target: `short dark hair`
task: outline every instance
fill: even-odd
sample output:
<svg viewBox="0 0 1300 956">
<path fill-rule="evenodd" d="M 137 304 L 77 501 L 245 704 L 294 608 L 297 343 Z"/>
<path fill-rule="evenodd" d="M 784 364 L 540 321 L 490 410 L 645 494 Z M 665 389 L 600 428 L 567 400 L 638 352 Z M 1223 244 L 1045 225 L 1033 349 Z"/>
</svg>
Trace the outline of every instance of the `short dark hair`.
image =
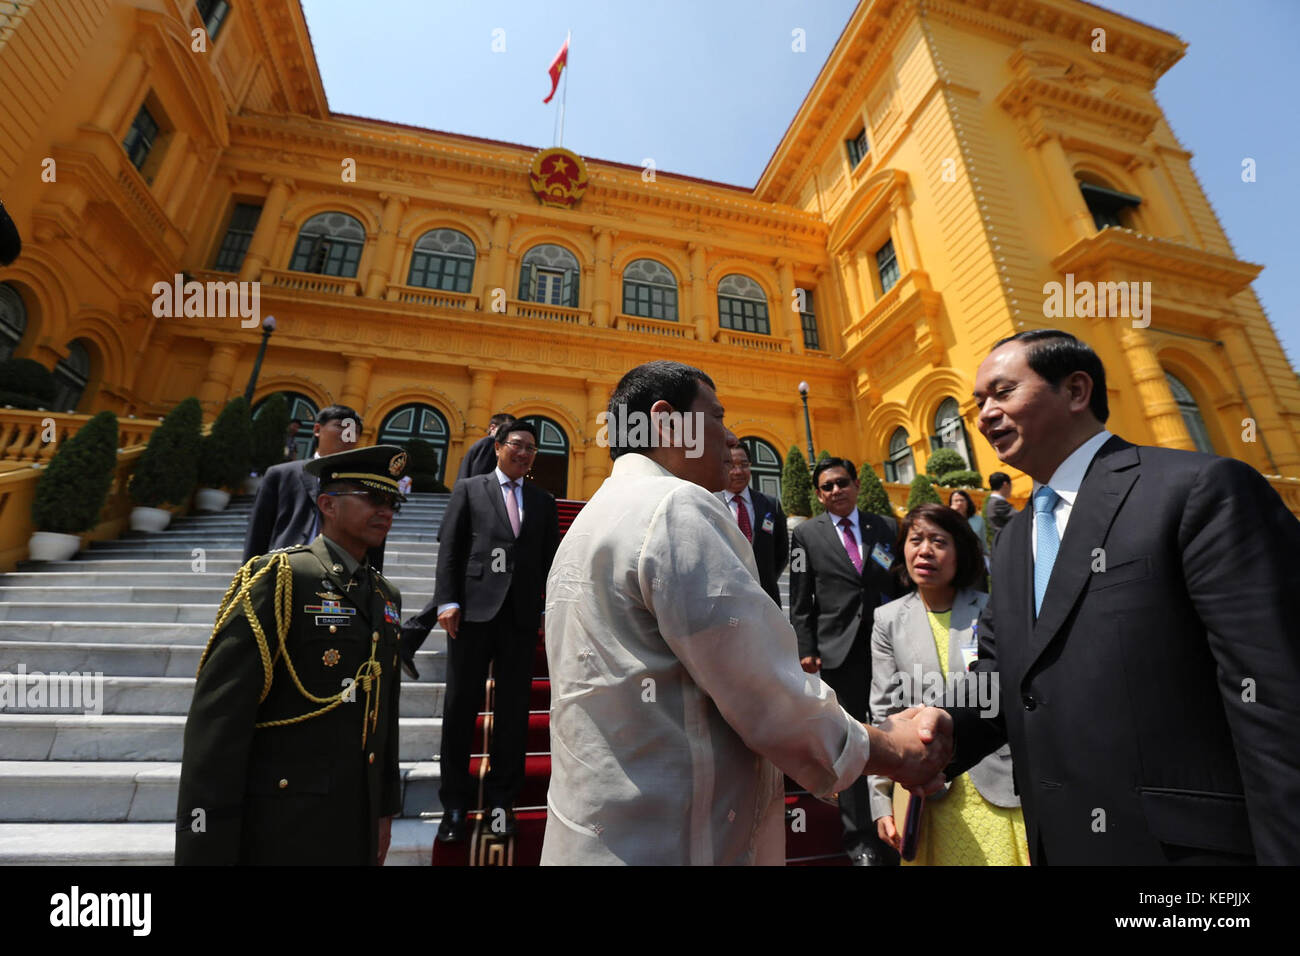
<svg viewBox="0 0 1300 956">
<path fill-rule="evenodd" d="M 494 414 L 489 421 L 489 427 L 497 426 L 498 427 L 514 420 L 513 414 L 503 412 Z"/>
<path fill-rule="evenodd" d="M 813 483 L 814 489 L 819 488 L 821 473 L 832 468 L 844 468 L 852 481 L 857 481 L 857 474 L 855 466 L 851 461 L 837 457 L 828 457 L 817 462 L 813 471 Z"/>
<path fill-rule="evenodd" d="M 992 491 L 997 491 L 1011 481 L 1010 476 L 1003 472 L 998 471 L 990 474 L 989 479 L 989 486 Z"/>
<path fill-rule="evenodd" d="M 905 543 L 914 524 L 921 519 L 927 520 L 949 534 L 953 539 L 957 554 L 957 565 L 952 584 L 958 588 L 971 587 L 978 581 L 984 566 L 978 538 L 965 517 L 948 506 L 932 503 L 924 503 L 910 510 L 901 522 L 897 546 L 897 576 L 904 587 L 916 587 L 906 570 Z"/>
<path fill-rule="evenodd" d="M 536 428 L 532 423 L 518 419 L 510 419 L 502 427 L 498 427 L 494 437 L 494 444 L 499 445 L 504 444 L 510 434 L 517 432 L 524 432 L 532 436 L 535 445 L 538 441 Z"/>
<path fill-rule="evenodd" d="M 665 360 L 656 360 L 638 366 L 625 373 L 616 386 L 610 398 L 607 410 L 607 431 L 611 459 L 616 459 L 629 452 L 642 451 L 641 447 L 621 447 L 620 440 L 627 437 L 628 429 L 617 427 L 619 418 L 639 414 L 648 420 L 651 408 L 658 400 L 666 401 L 676 412 L 686 412 L 695 402 L 701 382 L 716 390 L 713 380 L 700 369 L 682 363 Z M 651 447 L 651 437 L 647 434 L 647 449 Z"/>
<path fill-rule="evenodd" d="M 350 419 L 355 422 L 359 433 L 363 428 L 361 416 L 351 407 L 342 405 L 330 405 L 320 410 L 316 417 L 316 423 L 322 425 L 330 421 L 345 421 Z"/>
<path fill-rule="evenodd" d="M 1055 390 L 1068 375 L 1081 371 L 1089 375 L 1093 385 L 1089 406 L 1091 412 L 1100 424 L 1105 424 L 1109 414 L 1105 370 L 1100 358 L 1091 347 L 1067 332 L 1054 329 L 1036 329 L 1021 332 L 996 342 L 993 349 L 1012 342 L 1024 343 L 1027 364 Z"/>
</svg>

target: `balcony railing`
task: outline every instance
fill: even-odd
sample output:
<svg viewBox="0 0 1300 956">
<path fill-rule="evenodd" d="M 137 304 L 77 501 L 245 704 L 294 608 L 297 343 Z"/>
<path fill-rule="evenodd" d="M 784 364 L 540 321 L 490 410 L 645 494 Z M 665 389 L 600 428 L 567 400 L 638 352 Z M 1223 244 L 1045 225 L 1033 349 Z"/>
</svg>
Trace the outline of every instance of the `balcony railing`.
<svg viewBox="0 0 1300 956">
<path fill-rule="evenodd" d="M 752 350 L 773 353 L 781 353 L 787 351 L 789 346 L 788 340 L 777 339 L 772 336 L 720 328 L 715 334 L 714 339 L 717 343 L 735 346 Z"/>
<path fill-rule="evenodd" d="M 435 308 L 444 308 L 468 311 L 475 311 L 478 306 L 478 298 L 470 294 L 422 287 L 403 285 L 389 285 L 386 294 L 386 300 Z"/>
<path fill-rule="evenodd" d="M 357 296 L 359 292 L 358 280 L 354 278 L 347 278 L 295 271 L 264 269 L 261 273 L 261 281 L 264 286 L 292 291 L 347 296 Z"/>
<path fill-rule="evenodd" d="M 684 339 L 695 339 L 695 326 L 678 322 L 621 314 L 615 317 L 615 327 L 624 331 L 655 335 L 671 338 Z"/>
<path fill-rule="evenodd" d="M 513 316 L 547 321 L 579 326 L 590 326 L 592 323 L 590 310 L 579 309 L 514 300 L 507 302 L 507 314 Z"/>
<path fill-rule="evenodd" d="M 61 442 L 71 438 L 93 416 L 32 410 L 0 409 L 0 472 L 48 462 Z M 119 448 L 126 449 L 145 445 L 160 421 L 156 419 L 119 419 Z"/>
</svg>

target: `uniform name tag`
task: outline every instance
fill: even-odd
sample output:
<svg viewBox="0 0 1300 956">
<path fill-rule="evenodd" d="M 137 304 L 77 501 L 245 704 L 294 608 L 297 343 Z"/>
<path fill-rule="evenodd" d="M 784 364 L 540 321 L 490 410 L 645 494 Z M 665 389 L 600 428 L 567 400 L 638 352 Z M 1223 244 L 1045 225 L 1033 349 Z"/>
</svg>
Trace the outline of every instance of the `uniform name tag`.
<svg viewBox="0 0 1300 956">
<path fill-rule="evenodd" d="M 333 625 L 346 625 L 351 622 L 351 618 L 346 616 L 321 616 L 317 615 L 315 619 L 316 626 L 323 627 Z"/>
<path fill-rule="evenodd" d="M 893 559 L 892 554 L 888 546 L 878 543 L 873 546 L 871 554 L 871 558 L 881 567 L 887 571 L 891 568 Z"/>
</svg>

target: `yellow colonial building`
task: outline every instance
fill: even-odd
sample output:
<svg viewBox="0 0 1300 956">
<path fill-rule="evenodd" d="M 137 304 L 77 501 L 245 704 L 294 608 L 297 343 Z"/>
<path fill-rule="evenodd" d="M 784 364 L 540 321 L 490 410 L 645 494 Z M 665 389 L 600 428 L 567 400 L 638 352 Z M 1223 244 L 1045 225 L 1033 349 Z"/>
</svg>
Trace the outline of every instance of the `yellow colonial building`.
<svg viewBox="0 0 1300 956">
<path fill-rule="evenodd" d="M 32 357 L 56 372 L 59 409 L 153 418 L 196 393 L 209 419 L 248 383 L 263 332 L 231 309 L 160 307 L 158 283 L 257 283 L 258 316 L 276 318 L 255 396 L 286 392 L 303 420 L 334 401 L 357 408 L 369 440 L 423 437 L 439 448 L 446 481 L 497 410 L 541 422 L 537 478 L 559 496 L 587 498 L 610 469 L 595 419 L 620 375 L 638 362 L 667 357 L 700 366 L 716 380 L 733 430 L 748 441 L 758 483 L 774 491 L 785 450 L 806 445 L 799 382 L 807 382 L 814 446 L 872 464 L 885 479 L 907 481 L 939 446 L 956 448 L 984 476 L 1000 466 L 974 427 L 973 372 L 994 341 L 1021 329 L 1060 325 L 1092 343 L 1108 366 L 1112 430 L 1133 441 L 1237 456 L 1267 475 L 1300 513 L 1300 386 L 1250 285 L 1261 267 L 1237 259 L 1152 91 L 1187 48 L 1175 35 L 1076 0 L 865 0 L 859 5 L 756 185 L 726 185 L 587 157 L 538 170 L 541 149 L 331 113 L 298 0 L 65 0 L 17 3 L 0 20 L 0 194 L 26 241 L 21 257 L 0 273 L 0 356 Z M 5 457 L 36 448 L 9 416 Z"/>
</svg>

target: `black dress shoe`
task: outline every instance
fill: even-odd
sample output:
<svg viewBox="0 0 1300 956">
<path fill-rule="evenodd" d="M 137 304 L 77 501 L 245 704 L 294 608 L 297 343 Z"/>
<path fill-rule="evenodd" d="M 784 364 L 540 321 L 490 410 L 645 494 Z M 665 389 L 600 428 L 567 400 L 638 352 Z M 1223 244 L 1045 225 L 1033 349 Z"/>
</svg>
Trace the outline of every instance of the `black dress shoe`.
<svg viewBox="0 0 1300 956">
<path fill-rule="evenodd" d="M 503 807 L 492 807 L 485 812 L 484 819 L 486 830 L 494 837 L 505 838 L 514 836 L 517 830 L 515 814 L 512 809 Z"/>
<path fill-rule="evenodd" d="M 419 673 L 414 664 L 413 659 L 408 658 L 404 655 L 400 655 L 402 671 L 412 680 L 419 680 Z"/>
<path fill-rule="evenodd" d="M 463 810 L 448 810 L 444 814 L 436 836 L 436 841 L 444 843 L 451 843 L 460 842 L 466 839 L 468 831 L 467 813 Z"/>
</svg>

